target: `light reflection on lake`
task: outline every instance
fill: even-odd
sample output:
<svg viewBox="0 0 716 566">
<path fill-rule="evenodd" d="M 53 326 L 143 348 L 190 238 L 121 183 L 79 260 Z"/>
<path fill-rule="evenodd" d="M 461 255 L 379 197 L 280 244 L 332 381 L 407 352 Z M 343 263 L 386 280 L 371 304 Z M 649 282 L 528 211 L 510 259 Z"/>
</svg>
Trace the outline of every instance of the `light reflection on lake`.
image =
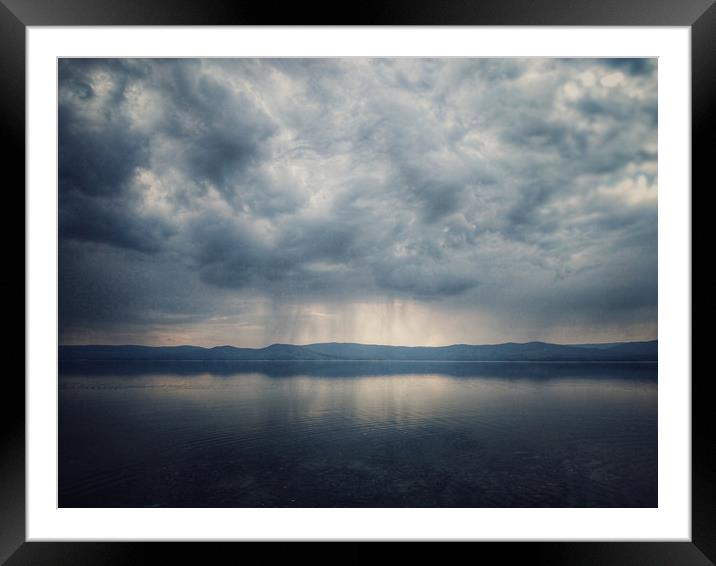
<svg viewBox="0 0 716 566">
<path fill-rule="evenodd" d="M 359 362 L 207 362 L 94 362 L 62 367 L 59 381 L 60 445 L 60 507 L 94 506 L 379 507 L 552 507 L 575 506 L 614 507 L 657 506 L 657 364 L 574 364 Z"/>
</svg>

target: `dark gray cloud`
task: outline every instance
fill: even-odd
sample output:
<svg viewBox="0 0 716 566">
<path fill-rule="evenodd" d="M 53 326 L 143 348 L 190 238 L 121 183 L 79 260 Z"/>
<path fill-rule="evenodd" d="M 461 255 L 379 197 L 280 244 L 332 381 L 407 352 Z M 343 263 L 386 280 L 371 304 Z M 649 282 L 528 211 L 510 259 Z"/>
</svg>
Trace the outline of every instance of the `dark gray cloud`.
<svg viewBox="0 0 716 566">
<path fill-rule="evenodd" d="M 62 59 L 59 64 L 60 340 L 261 344 L 270 341 L 324 339 L 424 343 L 573 338 L 579 340 L 653 336 L 656 332 L 657 202 L 656 61 L 644 59 L 252 59 L 174 60 Z"/>
<path fill-rule="evenodd" d="M 627 72 L 634 75 L 648 75 L 652 73 L 654 69 L 654 60 L 646 58 L 614 58 L 612 59 L 604 59 L 604 63 L 610 66 Z"/>
</svg>

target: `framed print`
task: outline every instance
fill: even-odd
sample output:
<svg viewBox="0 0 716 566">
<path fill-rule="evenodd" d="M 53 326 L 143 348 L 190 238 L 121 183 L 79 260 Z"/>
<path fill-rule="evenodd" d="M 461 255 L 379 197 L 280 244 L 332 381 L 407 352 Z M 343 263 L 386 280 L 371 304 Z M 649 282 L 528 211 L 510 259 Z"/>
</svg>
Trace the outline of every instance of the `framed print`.
<svg viewBox="0 0 716 566">
<path fill-rule="evenodd" d="M 691 299 L 691 186 L 705 177 L 706 136 L 713 122 L 715 8 L 708 1 L 650 7 L 572 6 L 550 1 L 540 6 L 387 4 L 347 22 L 328 13 L 270 14 L 258 8 L 162 1 L 139 9 L 94 2 L 33 3 L 3 2 L 3 114 L 11 144 L 8 163 L 26 189 L 26 379 L 8 384 L 12 405 L 4 417 L 1 558 L 11 564 L 149 561 L 172 554 L 179 541 L 471 541 L 497 556 L 555 564 L 710 564 L 716 559 L 713 464 L 708 379 L 692 372 Z M 182 545 L 179 552 L 202 559 L 226 545 Z"/>
</svg>

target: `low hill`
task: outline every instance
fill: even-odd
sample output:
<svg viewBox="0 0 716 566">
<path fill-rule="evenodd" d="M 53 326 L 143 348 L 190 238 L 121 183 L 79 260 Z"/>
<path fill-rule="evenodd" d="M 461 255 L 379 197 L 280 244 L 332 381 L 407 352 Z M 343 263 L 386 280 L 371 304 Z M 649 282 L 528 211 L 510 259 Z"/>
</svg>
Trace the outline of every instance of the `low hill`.
<svg viewBox="0 0 716 566">
<path fill-rule="evenodd" d="M 323 343 L 304 345 L 276 344 L 263 348 L 239 348 L 231 346 L 208 348 L 193 346 L 158 347 L 126 345 L 59 346 L 60 361 L 88 360 L 238 360 L 255 361 L 324 360 L 447 361 L 658 361 L 658 341 L 597 344 L 560 345 L 542 342 L 510 343 L 491 345 L 468 345 L 462 344 L 439 347 L 413 347 L 357 344 L 353 343 Z"/>
</svg>

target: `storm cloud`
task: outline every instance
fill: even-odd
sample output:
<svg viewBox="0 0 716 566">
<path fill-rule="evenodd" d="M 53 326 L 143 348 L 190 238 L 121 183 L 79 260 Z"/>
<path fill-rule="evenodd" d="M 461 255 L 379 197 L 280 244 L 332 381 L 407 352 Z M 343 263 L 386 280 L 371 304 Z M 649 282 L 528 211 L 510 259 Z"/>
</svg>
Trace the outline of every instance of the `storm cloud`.
<svg viewBox="0 0 716 566">
<path fill-rule="evenodd" d="M 348 59 L 61 59 L 59 63 L 59 286 L 61 343 L 227 344 L 258 346 L 274 342 L 351 341 L 425 345 L 540 340 L 568 342 L 655 338 L 657 327 L 657 60 L 639 59 Z"/>
</svg>

